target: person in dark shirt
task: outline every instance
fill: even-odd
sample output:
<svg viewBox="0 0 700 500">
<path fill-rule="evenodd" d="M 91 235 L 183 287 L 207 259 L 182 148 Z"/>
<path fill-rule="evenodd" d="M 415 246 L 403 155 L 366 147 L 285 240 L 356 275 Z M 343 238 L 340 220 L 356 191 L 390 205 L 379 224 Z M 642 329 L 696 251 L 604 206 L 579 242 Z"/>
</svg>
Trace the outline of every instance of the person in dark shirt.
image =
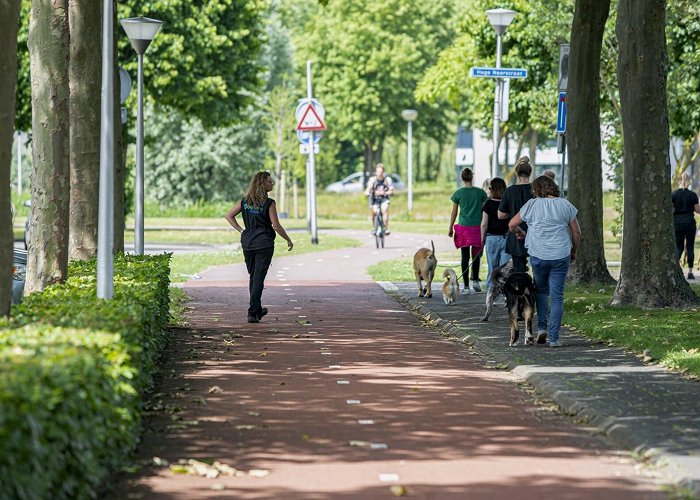
<svg viewBox="0 0 700 500">
<path fill-rule="evenodd" d="M 292 251 L 293 243 L 280 223 L 276 209 L 275 201 L 268 197 L 267 193 L 273 190 L 274 183 L 269 172 L 264 171 L 256 173 L 252 178 L 244 196 L 227 214 L 226 218 L 230 225 L 241 234 L 241 244 L 249 276 L 249 286 L 250 300 L 247 319 L 249 323 L 259 323 L 262 317 L 266 315 L 268 310 L 260 305 L 266 275 L 270 266 L 274 250 L 274 242 L 276 233 L 287 241 L 288 251 Z M 242 213 L 245 229 L 236 221 L 236 216 Z"/>
<path fill-rule="evenodd" d="M 692 271 L 694 260 L 694 243 L 696 232 L 696 225 L 694 213 L 700 213 L 700 206 L 697 194 L 689 189 L 691 183 L 689 175 L 683 172 L 680 179 L 680 188 L 672 193 L 672 201 L 674 209 L 673 214 L 676 248 L 676 255 L 679 260 L 684 249 L 686 253 L 686 260 L 688 268 L 688 279 L 695 279 Z"/>
<path fill-rule="evenodd" d="M 488 187 L 488 191 L 490 195 L 489 199 L 485 202 L 482 208 L 481 236 L 487 257 L 488 271 L 486 285 L 487 291 L 490 286 L 491 274 L 494 268 L 506 264 L 510 257 L 505 248 L 506 238 L 508 231 L 508 220 L 504 219 L 499 219 L 497 214 L 501 199 L 506 188 L 506 184 L 503 179 L 496 177 L 491 180 Z"/>
<path fill-rule="evenodd" d="M 515 172 L 517 176 L 517 183 L 507 188 L 504 193 L 498 208 L 498 219 L 509 220 L 517 214 L 525 203 L 533 197 L 530 181 L 530 177 L 532 172 L 532 167 L 528 156 L 524 156 L 518 159 L 515 168 Z M 517 272 L 526 272 L 528 254 L 524 244 L 524 240 L 518 240 L 513 232 L 508 232 L 506 238 L 506 250 L 511 256 L 513 260 L 514 270 Z M 520 226 L 523 231 L 527 232 L 527 224 L 523 222 Z"/>
</svg>

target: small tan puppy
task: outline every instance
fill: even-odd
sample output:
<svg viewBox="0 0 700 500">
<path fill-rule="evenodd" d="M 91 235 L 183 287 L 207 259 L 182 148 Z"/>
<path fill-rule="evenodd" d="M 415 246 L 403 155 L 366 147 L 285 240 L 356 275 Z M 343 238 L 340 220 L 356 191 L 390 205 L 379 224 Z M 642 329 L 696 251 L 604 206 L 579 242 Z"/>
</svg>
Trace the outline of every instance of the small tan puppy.
<svg viewBox="0 0 700 500">
<path fill-rule="evenodd" d="M 446 269 L 443 274 L 445 281 L 442 286 L 443 298 L 445 305 L 452 305 L 455 303 L 456 299 L 459 294 L 459 286 L 456 273 L 453 269 Z"/>
<path fill-rule="evenodd" d="M 413 266 L 419 290 L 419 297 L 423 297 L 432 298 L 432 291 L 431 287 L 437 265 L 437 261 L 435 254 L 434 244 L 431 239 L 432 252 L 430 249 L 424 248 L 419 249 L 415 254 L 413 260 Z M 424 288 L 421 281 L 425 281 L 426 285 Z"/>
</svg>

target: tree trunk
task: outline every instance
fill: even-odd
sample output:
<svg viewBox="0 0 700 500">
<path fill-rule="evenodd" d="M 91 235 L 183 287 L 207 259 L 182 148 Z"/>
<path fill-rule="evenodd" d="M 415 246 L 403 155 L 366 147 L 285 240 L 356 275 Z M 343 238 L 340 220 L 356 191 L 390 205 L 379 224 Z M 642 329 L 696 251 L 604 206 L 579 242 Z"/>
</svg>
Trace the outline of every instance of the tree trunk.
<svg viewBox="0 0 700 500">
<path fill-rule="evenodd" d="M 69 259 L 86 260 L 97 255 L 97 235 L 100 163 L 100 113 L 101 87 L 95 83 L 101 80 L 102 46 L 102 2 L 95 0 L 69 0 L 70 46 L 69 78 L 70 82 L 70 174 Z"/>
<path fill-rule="evenodd" d="M 613 305 L 650 308 L 661 307 L 685 307 L 697 300 L 684 277 L 675 253 L 670 188 L 669 128 L 666 95 L 667 59 L 665 36 L 665 0 L 620 0 L 616 30 L 619 43 L 619 52 L 617 69 L 624 135 L 624 210 L 622 260 L 621 275 L 612 301 Z"/>
<path fill-rule="evenodd" d="M 48 285 L 64 281 L 67 273 L 68 251 L 69 197 L 70 192 L 69 177 L 70 170 L 69 161 L 69 69 L 70 49 L 68 11 L 68 0 L 32 0 L 32 6 L 28 44 L 30 51 L 32 106 L 33 156 L 31 196 L 32 202 L 30 220 L 31 227 L 25 293 L 41 290 Z"/>
<path fill-rule="evenodd" d="M 13 126 L 15 115 L 15 97 L 17 77 L 17 37 L 20 0 L 0 0 L 0 58 L 0 73 L 3 77 L 0 81 L 0 123 L 5 124 L 0 130 L 0 200 L 8 200 L 0 205 L 0 316 L 5 316 L 9 314 L 11 304 L 13 243 L 12 215 L 10 209 L 11 194 L 10 189 L 10 177 L 13 137 Z"/>
<path fill-rule="evenodd" d="M 366 187 L 369 177 L 374 175 L 376 164 L 381 162 L 383 147 L 382 143 L 376 147 L 371 143 L 365 143 L 364 154 L 364 160 L 365 172 L 363 178 L 363 189 Z"/>
<path fill-rule="evenodd" d="M 600 60 L 603 36 L 610 6 L 610 0 L 577 0 L 572 27 L 567 98 L 568 113 L 566 138 L 569 160 L 569 200 L 579 209 L 578 216 L 582 237 L 576 260 L 572 264 L 569 274 L 573 281 L 583 283 L 600 283 L 607 284 L 615 282 L 608 271 L 604 251 L 601 137 L 600 132 Z"/>
</svg>

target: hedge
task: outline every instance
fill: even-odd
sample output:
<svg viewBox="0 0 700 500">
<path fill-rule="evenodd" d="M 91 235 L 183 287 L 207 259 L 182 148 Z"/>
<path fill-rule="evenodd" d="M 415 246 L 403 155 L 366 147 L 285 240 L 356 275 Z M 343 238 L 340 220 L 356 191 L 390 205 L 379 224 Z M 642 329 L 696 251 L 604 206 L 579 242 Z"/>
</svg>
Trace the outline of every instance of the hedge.
<svg viewBox="0 0 700 500">
<path fill-rule="evenodd" d="M 167 341 L 166 326 L 169 308 L 169 254 L 157 256 L 115 256 L 115 299 L 107 301 L 96 298 L 96 261 L 71 263 L 67 282 L 27 296 L 22 304 L 13 308 L 12 318 L 0 320 L 0 498 L 40 499 L 49 498 L 68 499 L 96 497 L 103 479 L 121 464 L 137 442 L 140 431 L 141 395 L 151 384 L 157 360 Z"/>
</svg>

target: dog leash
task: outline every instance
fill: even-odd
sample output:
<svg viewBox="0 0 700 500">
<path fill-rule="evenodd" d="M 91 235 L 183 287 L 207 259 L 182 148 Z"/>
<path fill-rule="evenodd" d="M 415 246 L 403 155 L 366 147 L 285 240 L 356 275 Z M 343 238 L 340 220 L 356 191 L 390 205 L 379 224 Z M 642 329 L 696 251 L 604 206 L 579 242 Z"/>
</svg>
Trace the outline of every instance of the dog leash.
<svg viewBox="0 0 700 500">
<path fill-rule="evenodd" d="M 480 250 L 471 260 L 464 271 L 458 276 L 457 280 L 459 283 L 459 281 L 469 270 L 476 259 L 476 258 L 480 256 L 484 249 L 483 245 Z"/>
</svg>

